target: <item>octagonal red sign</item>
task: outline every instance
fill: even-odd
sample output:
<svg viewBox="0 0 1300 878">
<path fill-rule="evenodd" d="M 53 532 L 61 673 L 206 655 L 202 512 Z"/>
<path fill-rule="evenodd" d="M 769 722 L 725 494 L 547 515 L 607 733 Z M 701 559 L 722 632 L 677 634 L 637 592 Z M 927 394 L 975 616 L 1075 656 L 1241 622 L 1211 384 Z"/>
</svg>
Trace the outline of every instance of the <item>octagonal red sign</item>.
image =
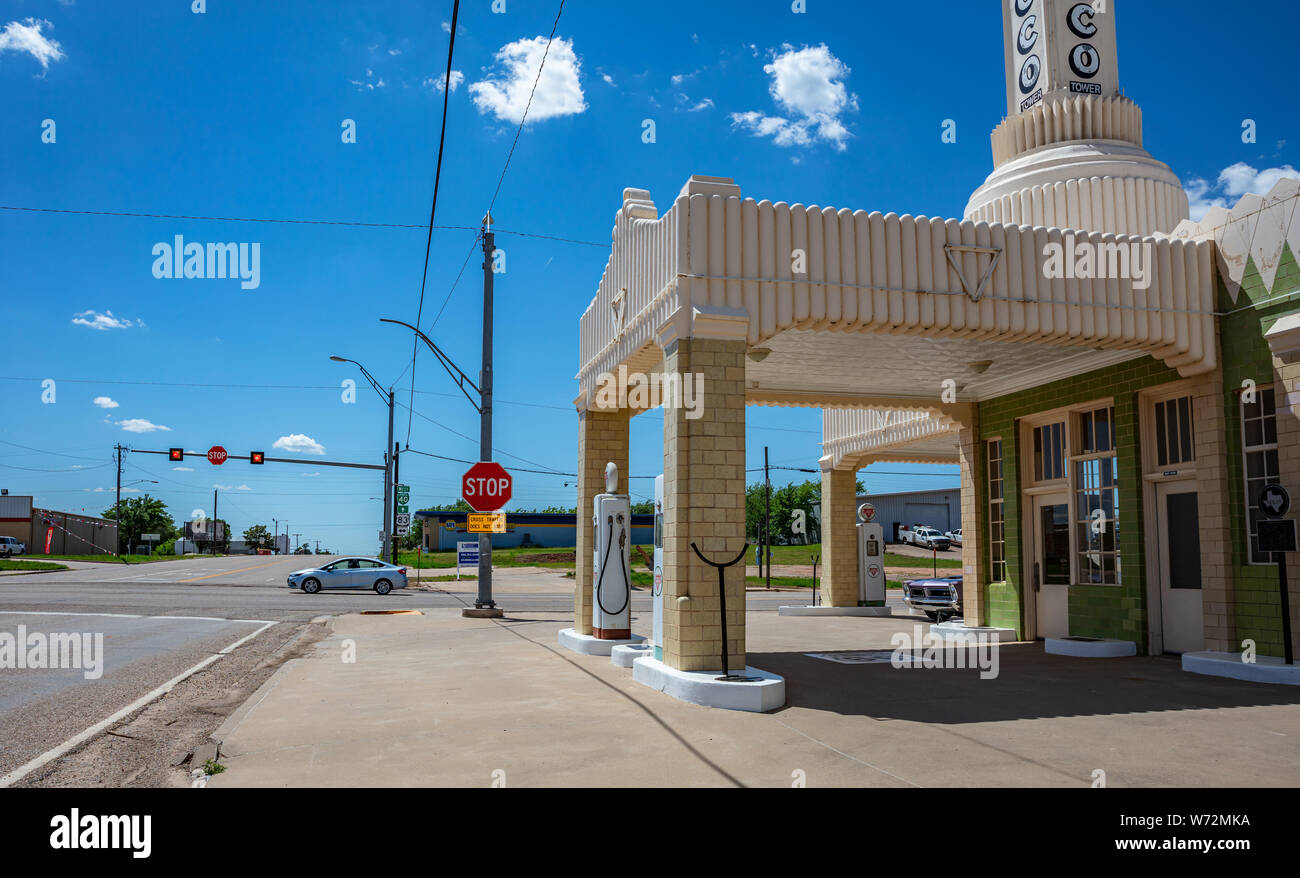
<svg viewBox="0 0 1300 878">
<path fill-rule="evenodd" d="M 474 464 L 462 477 L 462 496 L 469 505 L 478 512 L 489 512 L 501 509 L 508 503 L 512 495 L 512 477 L 500 464 L 488 461 Z"/>
<path fill-rule="evenodd" d="M 211 447 L 207 453 L 207 458 L 213 465 L 221 465 L 227 460 L 228 454 L 225 448 L 219 445 Z"/>
</svg>

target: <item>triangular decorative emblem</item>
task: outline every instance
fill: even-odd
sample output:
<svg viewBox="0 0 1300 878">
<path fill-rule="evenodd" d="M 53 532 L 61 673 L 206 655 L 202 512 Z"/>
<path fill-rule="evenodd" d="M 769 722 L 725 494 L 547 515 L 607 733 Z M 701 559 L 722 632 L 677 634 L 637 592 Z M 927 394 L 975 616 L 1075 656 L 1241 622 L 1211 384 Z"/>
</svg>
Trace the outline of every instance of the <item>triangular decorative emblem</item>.
<svg viewBox="0 0 1300 878">
<path fill-rule="evenodd" d="M 949 262 L 961 280 L 963 290 L 973 302 L 979 302 L 983 295 L 996 269 L 1002 253 L 1002 249 L 948 244 L 944 248 Z M 968 279 L 957 254 L 973 253 L 979 256 L 991 256 L 988 266 L 979 279 L 978 284 L 974 284 Z"/>
</svg>

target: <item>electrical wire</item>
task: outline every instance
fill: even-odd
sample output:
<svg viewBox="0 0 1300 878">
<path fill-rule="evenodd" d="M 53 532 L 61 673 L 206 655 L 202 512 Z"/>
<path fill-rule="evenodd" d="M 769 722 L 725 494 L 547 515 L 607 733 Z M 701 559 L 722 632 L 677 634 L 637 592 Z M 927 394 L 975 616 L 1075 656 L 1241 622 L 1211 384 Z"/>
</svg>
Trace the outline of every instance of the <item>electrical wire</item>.
<svg viewBox="0 0 1300 878">
<path fill-rule="evenodd" d="M 458 18 L 459 0 L 454 0 L 453 11 L 450 24 L 450 36 L 443 93 L 444 101 L 435 174 L 435 183 L 427 235 L 418 308 L 415 326 L 420 326 L 422 316 L 432 238 L 434 228 L 445 144 L 446 125 L 451 87 L 452 65 Z M 413 407 L 414 386 L 420 339 L 417 337 L 413 339 L 413 348 L 410 368 L 412 379 L 410 402 Z M 408 428 L 406 442 L 409 446 L 412 418 L 408 413 Z"/>
</svg>

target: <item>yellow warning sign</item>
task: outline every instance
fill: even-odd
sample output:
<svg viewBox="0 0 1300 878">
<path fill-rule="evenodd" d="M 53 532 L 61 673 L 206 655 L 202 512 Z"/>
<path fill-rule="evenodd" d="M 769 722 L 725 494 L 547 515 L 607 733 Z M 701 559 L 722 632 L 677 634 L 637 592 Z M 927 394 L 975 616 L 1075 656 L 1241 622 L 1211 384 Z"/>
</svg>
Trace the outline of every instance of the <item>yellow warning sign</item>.
<svg viewBox="0 0 1300 878">
<path fill-rule="evenodd" d="M 472 533 L 506 533 L 506 513 L 469 513 L 467 517 L 467 532 Z"/>
</svg>

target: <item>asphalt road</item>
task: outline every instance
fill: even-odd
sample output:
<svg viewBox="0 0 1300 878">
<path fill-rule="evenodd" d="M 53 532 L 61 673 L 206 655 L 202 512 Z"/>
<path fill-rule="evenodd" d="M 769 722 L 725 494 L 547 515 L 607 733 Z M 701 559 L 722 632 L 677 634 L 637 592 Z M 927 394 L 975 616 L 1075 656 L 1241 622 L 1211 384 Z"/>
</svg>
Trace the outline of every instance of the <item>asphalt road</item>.
<svg viewBox="0 0 1300 878">
<path fill-rule="evenodd" d="M 192 741 L 197 741 L 271 671 L 314 618 L 364 610 L 441 608 L 473 605 L 476 582 L 428 584 L 436 590 L 398 590 L 385 597 L 366 591 L 326 591 L 310 596 L 284 586 L 287 573 L 331 558 L 246 556 L 209 558 L 139 564 L 77 564 L 74 570 L 0 577 L 0 632 L 75 633 L 103 636 L 102 670 L 91 679 L 86 668 L 0 668 L 0 783 L 44 783 L 113 784 L 136 778 L 160 778 L 156 766 L 130 765 L 132 760 L 172 758 L 164 730 L 152 747 L 109 748 L 95 743 L 106 735 L 130 736 L 122 729 L 152 731 L 140 709 L 114 720 L 115 716 L 206 661 L 196 675 L 162 698 L 169 725 L 181 720 Z M 513 591 L 511 570 L 507 567 L 496 572 L 502 589 L 495 595 L 508 614 L 534 612 L 572 612 L 572 592 L 559 581 L 555 593 L 535 574 Z M 773 612 L 782 604 L 808 602 L 807 592 L 748 593 L 748 609 Z M 638 590 L 631 599 L 634 616 L 651 614 L 651 594 Z M 194 705 L 176 704 L 187 697 L 197 699 Z M 220 710 L 201 700 L 223 702 Z M 79 765 L 75 751 L 84 750 Z"/>
</svg>

